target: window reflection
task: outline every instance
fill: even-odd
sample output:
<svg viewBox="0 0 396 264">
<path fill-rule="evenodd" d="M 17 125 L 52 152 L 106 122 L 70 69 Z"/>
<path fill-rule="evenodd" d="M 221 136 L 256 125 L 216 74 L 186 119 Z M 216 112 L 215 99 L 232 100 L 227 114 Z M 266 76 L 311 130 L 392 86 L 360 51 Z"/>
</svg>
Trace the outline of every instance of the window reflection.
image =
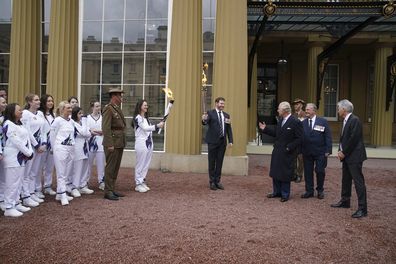
<svg viewBox="0 0 396 264">
<path fill-rule="evenodd" d="M 119 21 L 115 22 L 104 22 L 104 31 L 103 36 L 104 40 L 103 49 L 105 51 L 122 51 L 123 33 L 123 21 Z"/>
<path fill-rule="evenodd" d="M 101 51 L 102 37 L 102 23 L 100 22 L 84 22 L 83 25 L 83 52 L 94 52 Z"/>
<path fill-rule="evenodd" d="M 123 71 L 124 78 L 123 83 L 126 84 L 143 84 L 143 73 L 144 57 L 144 53 L 127 53 L 125 54 L 124 55 L 124 73 Z"/>
<path fill-rule="evenodd" d="M 206 18 L 210 18 L 208 17 L 215 18 L 216 14 L 216 0 L 203 0 L 202 3 L 203 13 L 203 17 Z"/>
<path fill-rule="evenodd" d="M 8 55 L 2 54 L 4 55 L 0 55 L 0 83 L 8 83 L 9 69 L 9 60 L 10 56 Z"/>
<path fill-rule="evenodd" d="M 42 37 L 42 52 L 48 52 L 49 30 L 49 23 L 42 23 L 42 31 L 44 34 Z"/>
<path fill-rule="evenodd" d="M 168 0 L 147 0 L 148 8 L 148 12 L 147 17 L 150 18 L 167 18 L 168 16 Z"/>
<path fill-rule="evenodd" d="M 105 0 L 104 14 L 104 18 L 105 20 L 116 19 L 123 19 L 124 17 L 124 0 Z"/>
<path fill-rule="evenodd" d="M 125 50 L 128 51 L 143 51 L 144 49 L 145 20 L 135 20 L 133 21 L 126 21 L 125 24 Z"/>
<path fill-rule="evenodd" d="M 100 99 L 100 86 L 98 85 L 81 85 L 81 95 L 80 106 L 83 110 L 85 114 L 87 114 L 91 113 L 90 104 L 91 101 L 95 101 Z"/>
<path fill-rule="evenodd" d="M 102 19 L 103 1 L 104 0 L 84 0 L 84 12 L 83 17 L 84 15 L 84 20 L 100 20 Z"/>
<path fill-rule="evenodd" d="M 48 54 L 42 54 L 41 57 L 41 84 L 46 84 L 47 82 L 47 68 L 48 58 Z"/>
<path fill-rule="evenodd" d="M 42 16 L 42 22 L 49 22 L 50 20 L 51 3 L 51 0 L 45 0 L 43 1 L 44 7 L 43 6 L 44 13 L 43 11 L 44 16 Z"/>
<path fill-rule="evenodd" d="M 149 51 L 165 51 L 167 47 L 167 20 L 150 20 L 147 24 L 147 38 L 146 36 L 147 45 L 146 49 Z"/>
<path fill-rule="evenodd" d="M 103 55 L 103 66 L 102 83 L 121 84 L 121 72 L 122 54 L 111 53 L 107 54 L 108 53 L 104 54 Z"/>
<path fill-rule="evenodd" d="M 146 77 L 145 83 L 150 84 L 161 84 L 165 83 L 166 77 L 166 53 L 146 53 L 146 64 L 145 79 Z"/>
<path fill-rule="evenodd" d="M 82 77 L 81 81 L 82 83 L 91 84 L 99 84 L 100 82 L 100 75 L 101 59 L 101 55 L 100 53 L 97 53 L 93 54 L 82 54 Z"/>
<path fill-rule="evenodd" d="M 11 21 L 12 13 L 12 9 L 11 0 L 1 0 L 0 17 L 0 22 L 9 22 Z"/>
<path fill-rule="evenodd" d="M 163 117 L 164 113 L 165 99 L 165 95 L 162 91 L 163 86 L 155 85 L 157 86 L 152 85 L 154 86 L 145 86 L 145 93 L 144 97 L 147 101 L 149 106 L 149 113 L 151 117 Z"/>
<path fill-rule="evenodd" d="M 126 0 L 126 10 L 125 15 L 126 19 L 144 19 L 145 17 L 146 5 L 146 1 L 144 0 Z"/>
<path fill-rule="evenodd" d="M 124 115 L 127 116 L 132 117 L 133 115 L 136 104 L 139 100 L 143 98 L 143 86 L 141 85 L 124 85 L 123 88 L 124 92 L 123 103 L 122 107 Z"/>
<path fill-rule="evenodd" d="M 9 23 L 3 23 L 5 24 L 0 23 L 0 53 L 9 53 L 10 51 L 10 47 L 11 29 L 11 24 Z"/>
</svg>

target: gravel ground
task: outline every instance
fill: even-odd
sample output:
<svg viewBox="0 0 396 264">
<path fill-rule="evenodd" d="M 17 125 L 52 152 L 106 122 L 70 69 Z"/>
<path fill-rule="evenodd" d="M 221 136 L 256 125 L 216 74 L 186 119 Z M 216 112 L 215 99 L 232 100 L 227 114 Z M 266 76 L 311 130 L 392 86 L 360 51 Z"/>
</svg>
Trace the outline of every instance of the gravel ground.
<svg viewBox="0 0 396 264">
<path fill-rule="evenodd" d="M 341 165 L 334 157 L 329 160 L 325 185 L 325 199 L 301 199 L 300 195 L 304 192 L 304 183 L 293 183 L 291 200 L 283 204 L 277 199 L 268 199 L 264 196 L 271 191 L 271 179 L 268 175 L 270 155 L 251 155 L 250 160 L 249 176 L 224 176 L 222 180 L 226 190 L 210 191 L 208 187 L 208 175 L 202 174 L 163 173 L 157 171 L 149 171 L 148 182 L 152 190 L 144 194 L 132 192 L 133 174 L 132 169 L 122 169 L 118 181 L 118 190 L 127 195 L 119 201 L 103 200 L 103 193 L 95 187 L 95 194 L 74 199 L 69 206 L 63 207 L 52 197 L 46 197 L 46 202 L 16 220 L 0 216 L 0 263 L 199 263 L 396 263 L 396 164 L 394 160 L 369 160 L 364 163 L 364 173 L 368 190 L 368 218 L 352 219 L 351 214 L 358 208 L 354 189 L 351 209 L 330 208 L 330 204 L 339 201 L 341 181 Z"/>
</svg>

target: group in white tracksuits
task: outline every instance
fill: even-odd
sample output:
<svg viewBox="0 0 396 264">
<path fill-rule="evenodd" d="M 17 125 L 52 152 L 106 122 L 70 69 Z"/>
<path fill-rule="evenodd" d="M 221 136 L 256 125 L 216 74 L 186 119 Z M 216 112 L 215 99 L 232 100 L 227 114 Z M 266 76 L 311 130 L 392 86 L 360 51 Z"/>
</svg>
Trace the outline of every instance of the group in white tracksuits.
<svg viewBox="0 0 396 264">
<path fill-rule="evenodd" d="M 4 215 L 7 216 L 17 217 L 30 210 L 30 208 L 25 207 L 19 203 L 19 201 L 22 183 L 25 173 L 25 165 L 33 156 L 33 149 L 30 140 L 30 131 L 23 126 L 18 120 L 6 120 L 3 125 L 4 136 L 4 140 L 3 163 L 5 175 L 4 196 L 6 209 Z M 7 106 L 7 110 L 20 111 L 19 105 L 13 104 Z"/>
</svg>

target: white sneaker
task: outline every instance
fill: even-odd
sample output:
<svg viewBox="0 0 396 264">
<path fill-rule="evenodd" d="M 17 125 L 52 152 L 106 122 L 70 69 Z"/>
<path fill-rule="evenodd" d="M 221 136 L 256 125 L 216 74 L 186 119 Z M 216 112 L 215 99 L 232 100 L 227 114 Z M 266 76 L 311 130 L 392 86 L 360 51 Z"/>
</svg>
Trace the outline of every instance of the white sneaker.
<svg viewBox="0 0 396 264">
<path fill-rule="evenodd" d="M 39 206 L 39 203 L 35 201 L 30 197 L 29 198 L 23 199 L 22 205 L 23 204 L 25 206 L 31 207 L 35 207 Z"/>
<path fill-rule="evenodd" d="M 61 200 L 61 205 L 64 206 L 69 205 L 69 202 L 67 198 L 66 197 L 62 197 Z"/>
<path fill-rule="evenodd" d="M 66 191 L 67 193 L 71 193 L 72 191 L 71 185 L 69 184 L 67 185 L 66 186 Z"/>
<path fill-rule="evenodd" d="M 62 197 L 62 195 L 58 194 L 56 194 L 55 200 L 60 201 L 61 201 Z M 73 197 L 69 196 L 66 194 L 66 199 L 69 201 L 73 200 Z"/>
<path fill-rule="evenodd" d="M 37 192 L 36 190 L 35 194 L 38 198 L 43 199 L 45 198 L 45 195 L 40 191 Z"/>
<path fill-rule="evenodd" d="M 30 211 L 31 209 L 30 207 L 26 207 L 21 204 L 17 204 L 19 205 L 16 205 L 15 209 L 19 211 L 20 212 L 24 213 Z"/>
<path fill-rule="evenodd" d="M 44 201 L 44 200 L 39 198 L 36 194 L 32 193 L 34 194 L 31 194 L 30 198 L 34 201 L 38 203 L 43 203 Z"/>
<path fill-rule="evenodd" d="M 105 188 L 105 184 L 106 183 L 102 182 L 100 183 L 98 188 L 101 190 L 104 190 Z"/>
<path fill-rule="evenodd" d="M 144 193 L 148 191 L 142 184 L 140 184 L 135 187 L 135 191 L 142 193 Z"/>
<path fill-rule="evenodd" d="M 71 191 L 71 195 L 76 198 L 79 197 L 81 197 L 81 195 L 78 189 L 74 188 L 76 189 L 74 189 Z"/>
<path fill-rule="evenodd" d="M 52 191 L 52 188 L 48 187 L 46 189 L 45 187 L 44 193 L 47 194 L 52 195 L 56 195 L 56 193 L 53 189 Z"/>
<path fill-rule="evenodd" d="M 90 194 L 94 193 L 94 191 L 90 189 L 86 186 L 84 187 L 79 190 L 80 194 Z"/>
<path fill-rule="evenodd" d="M 4 202 L 0 202 L 0 208 L 4 213 L 6 209 L 5 203 Z"/>
<path fill-rule="evenodd" d="M 23 215 L 23 213 L 14 208 L 10 208 L 12 209 L 6 209 L 5 214 L 4 212 L 4 216 L 15 217 L 19 217 Z"/>
<path fill-rule="evenodd" d="M 146 183 L 142 183 L 143 187 L 147 189 L 147 191 L 150 191 L 151 190 L 147 185 Z"/>
</svg>

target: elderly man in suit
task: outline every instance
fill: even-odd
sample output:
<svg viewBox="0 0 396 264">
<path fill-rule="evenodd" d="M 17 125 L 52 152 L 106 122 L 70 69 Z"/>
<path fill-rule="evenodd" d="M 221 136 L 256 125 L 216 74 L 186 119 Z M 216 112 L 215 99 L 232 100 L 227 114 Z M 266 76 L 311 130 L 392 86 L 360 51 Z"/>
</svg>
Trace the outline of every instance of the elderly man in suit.
<svg viewBox="0 0 396 264">
<path fill-rule="evenodd" d="M 301 195 L 301 198 L 309 198 L 314 196 L 314 182 L 313 178 L 314 164 L 316 174 L 318 199 L 324 199 L 324 191 L 325 169 L 327 166 L 327 158 L 332 152 L 332 143 L 331 132 L 327 120 L 316 115 L 317 108 L 315 104 L 311 103 L 307 103 L 305 111 L 307 118 L 302 122 L 303 126 L 303 138 L 302 151 L 304 164 L 305 186 L 305 193 Z"/>
<path fill-rule="evenodd" d="M 230 118 L 229 114 L 223 111 L 225 104 L 225 100 L 222 96 L 215 99 L 215 109 L 210 110 L 202 116 L 202 125 L 208 125 L 208 129 L 206 135 L 205 140 L 208 145 L 208 156 L 209 178 L 209 185 L 211 190 L 218 190 L 216 189 L 224 190 L 224 186 L 220 182 L 223 161 L 227 143 L 227 138 L 231 147 L 233 143 L 233 137 Z"/>
<path fill-rule="evenodd" d="M 353 104 L 345 99 L 337 103 L 338 110 L 338 114 L 343 120 L 343 126 L 339 144 L 338 158 L 342 163 L 342 182 L 341 199 L 338 203 L 330 205 L 331 207 L 340 208 L 350 208 L 350 204 L 352 181 L 354 182 L 355 187 L 358 199 L 358 210 L 351 216 L 354 218 L 359 218 L 367 216 L 367 201 L 366 188 L 364 178 L 362 171 L 363 161 L 367 159 L 365 147 L 363 141 L 363 133 L 362 124 L 357 116 L 353 115 Z"/>
<path fill-rule="evenodd" d="M 259 123 L 260 131 L 261 132 L 269 135 L 275 137 L 274 147 L 272 152 L 270 170 L 269 174 L 273 181 L 273 192 L 268 194 L 267 197 L 270 198 L 280 197 L 282 202 L 288 201 L 290 194 L 290 183 L 294 174 L 295 164 L 295 160 L 302 141 L 302 123 L 295 117 L 291 113 L 291 108 L 289 102 L 281 102 L 278 107 L 278 112 L 280 119 L 275 129 L 266 126 L 266 124 L 261 122 Z"/>
<path fill-rule="evenodd" d="M 119 88 L 111 88 L 109 91 L 110 98 L 110 103 L 105 106 L 103 110 L 102 121 L 103 143 L 106 160 L 105 173 L 105 181 L 104 198 L 111 200 L 119 200 L 119 197 L 123 197 L 124 195 L 115 191 L 115 184 L 123 155 L 123 151 L 126 144 L 125 133 L 126 124 L 124 116 L 120 106 L 122 102 L 122 98 L 123 90 Z"/>
</svg>

